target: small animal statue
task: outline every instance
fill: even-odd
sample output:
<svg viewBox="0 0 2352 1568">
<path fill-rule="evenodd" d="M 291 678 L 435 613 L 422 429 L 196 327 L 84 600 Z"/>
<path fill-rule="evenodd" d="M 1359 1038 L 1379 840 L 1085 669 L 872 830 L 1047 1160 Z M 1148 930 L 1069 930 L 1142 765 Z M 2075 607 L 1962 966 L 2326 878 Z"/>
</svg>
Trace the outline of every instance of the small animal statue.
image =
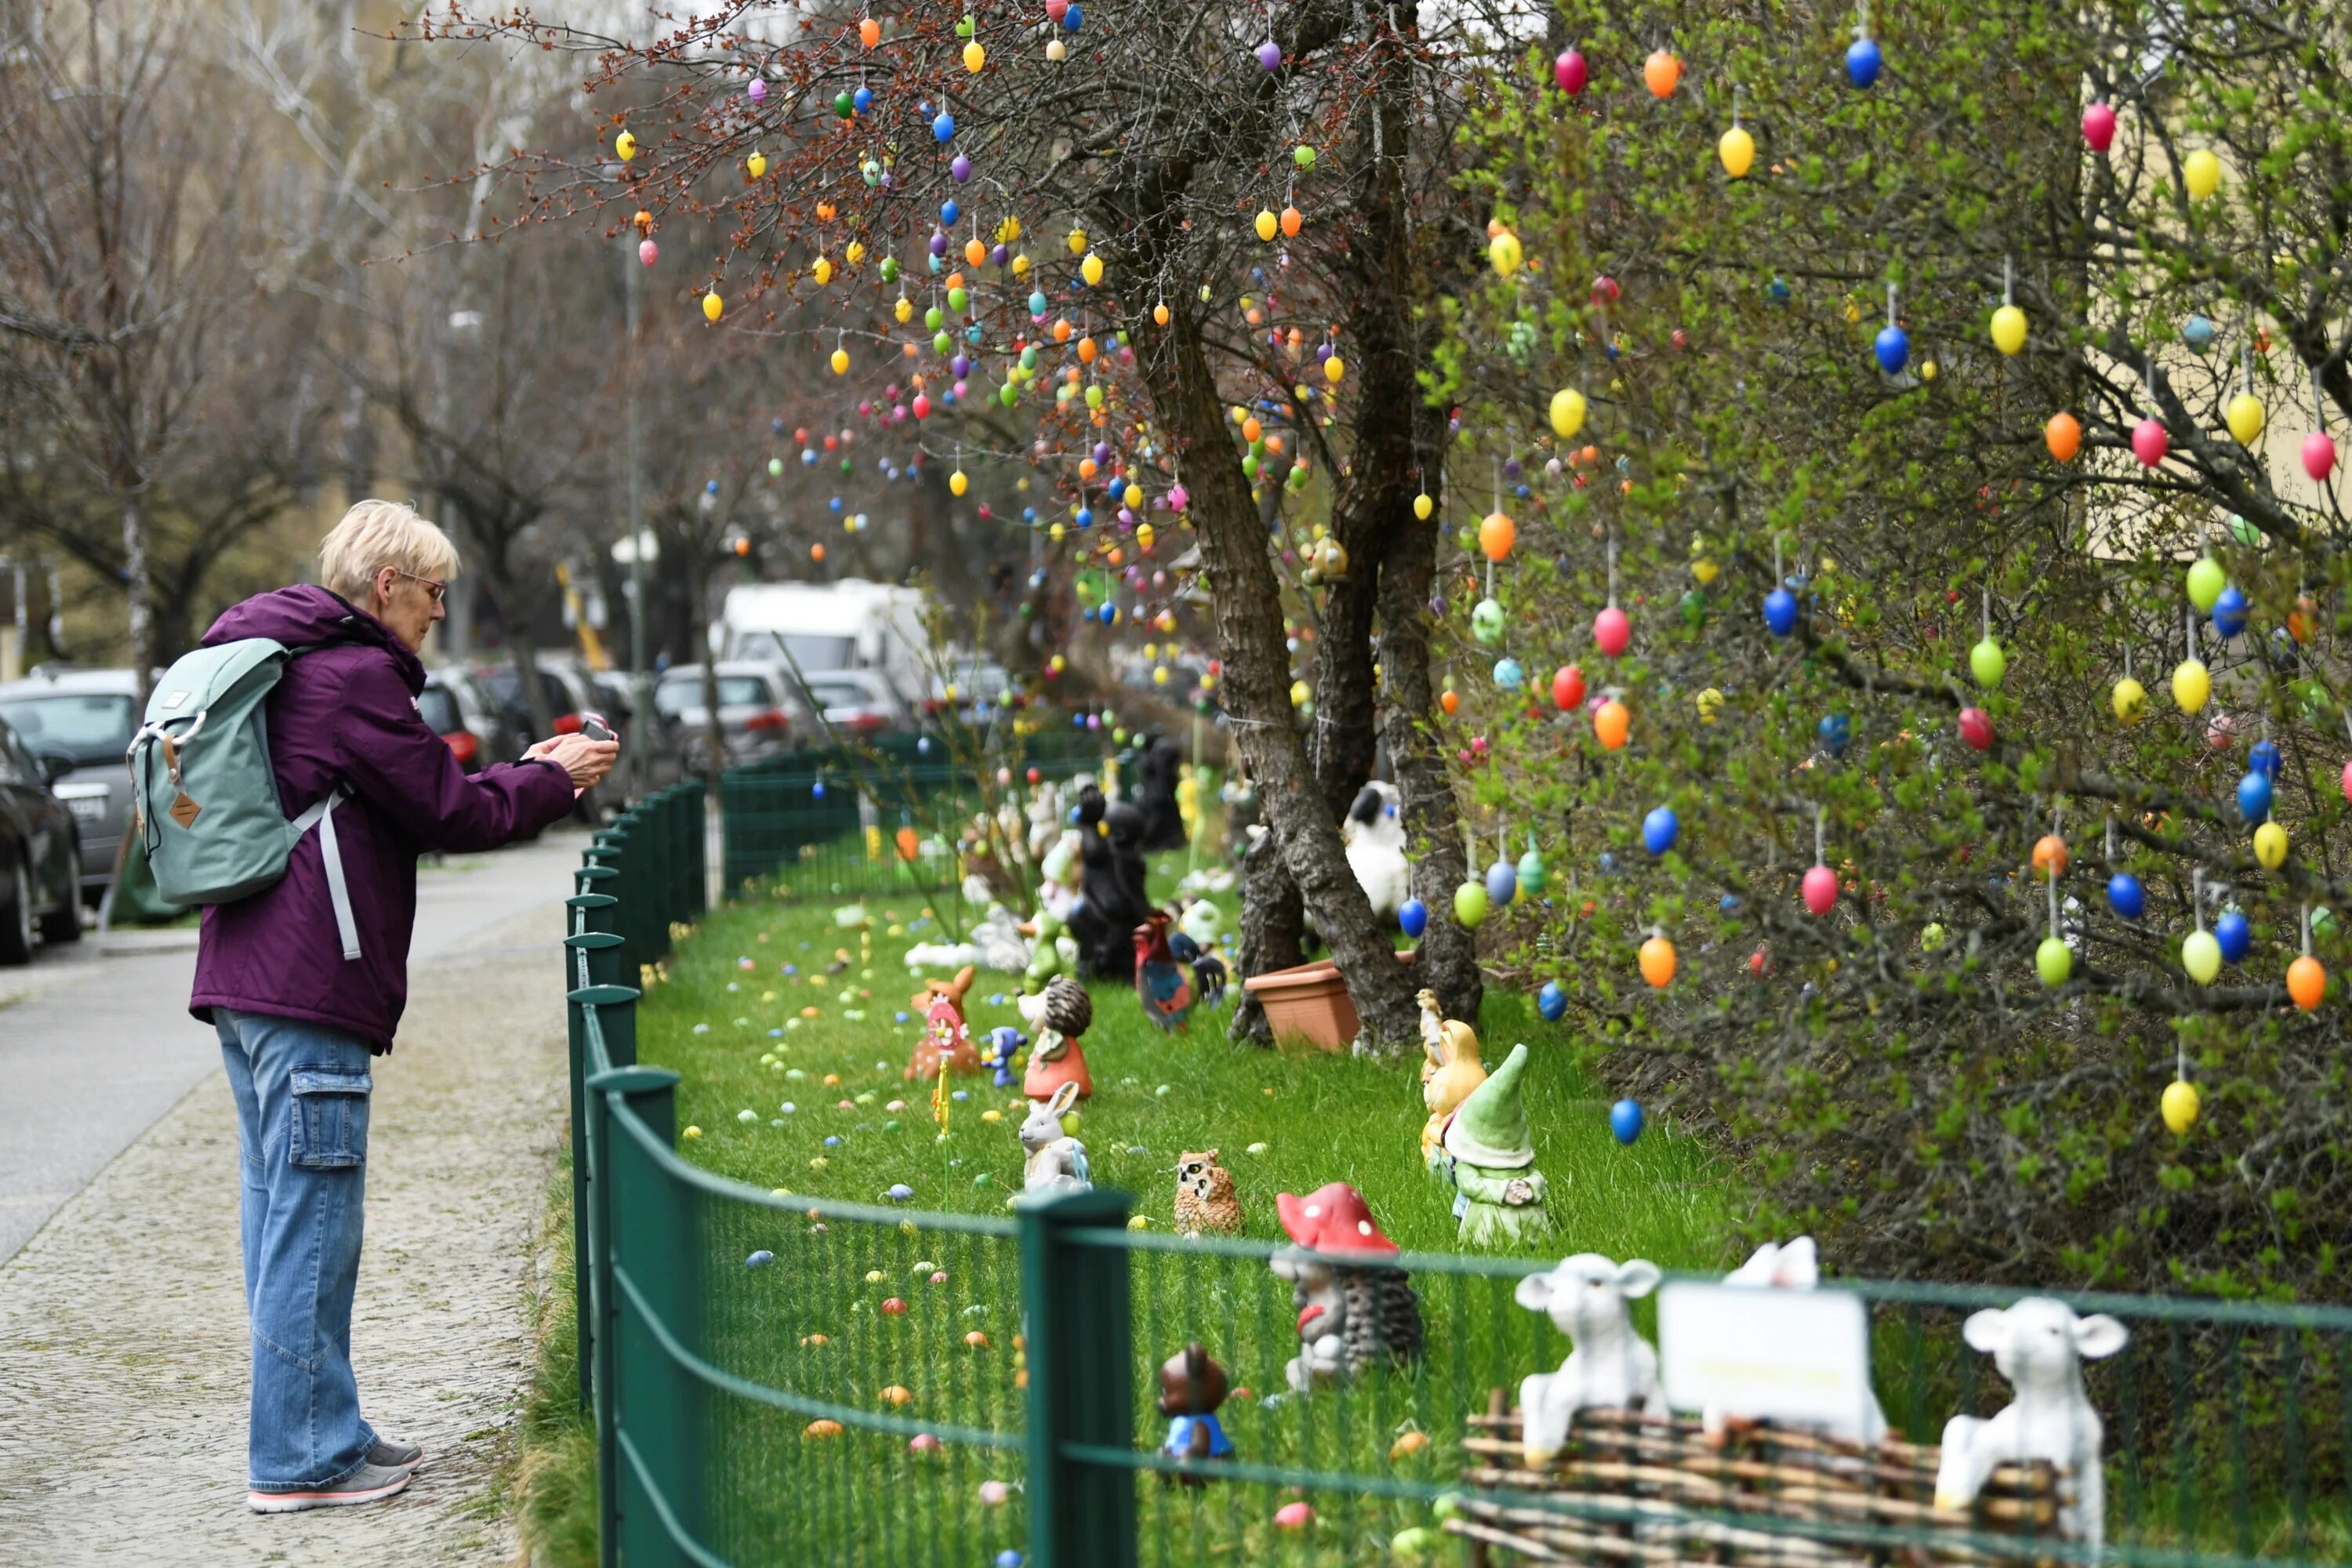
<svg viewBox="0 0 2352 1568">
<path fill-rule="evenodd" d="M 1077 1084 L 1066 1083 L 1047 1101 L 1033 1105 L 1017 1134 L 1026 1155 L 1024 1183 L 1026 1196 L 1046 1196 L 1091 1189 L 1090 1173 L 1084 1144 L 1064 1132 L 1061 1118 L 1076 1102 Z"/>
<path fill-rule="evenodd" d="M 1195 1461 L 1229 1458 L 1236 1452 L 1214 1415 L 1229 1393 L 1226 1371 L 1208 1354 L 1202 1344 L 1196 1341 L 1164 1363 L 1160 1372 L 1159 1412 L 1172 1418 L 1160 1453 L 1173 1458 Z M 1187 1474 L 1181 1478 L 1185 1486 L 1205 1488 L 1212 1477 Z M 1162 1471 L 1163 1483 L 1180 1479 Z"/>
<path fill-rule="evenodd" d="M 1360 1193 L 1345 1182 L 1333 1182 L 1303 1198 L 1286 1193 L 1276 1194 L 1277 1218 L 1297 1246 L 1280 1250 L 1268 1260 L 1271 1272 L 1292 1282 L 1301 1350 L 1285 1367 L 1289 1387 L 1303 1394 L 1321 1384 L 1348 1381 L 1379 1364 L 1408 1363 L 1422 1353 L 1423 1336 L 1418 1300 L 1407 1275 L 1391 1262 L 1400 1249 L 1380 1229 Z"/>
<path fill-rule="evenodd" d="M 984 1068 L 992 1074 L 992 1081 L 996 1088 L 1013 1088 L 1017 1082 L 1013 1073 L 1020 1062 L 1020 1054 L 1029 1044 L 1028 1037 L 1010 1026 L 1000 1026 L 989 1031 L 981 1058 Z"/>
<path fill-rule="evenodd" d="M 945 1069 L 957 1073 L 976 1074 L 983 1070 L 963 1016 L 963 1000 L 974 979 L 975 969 L 968 963 L 950 981 L 928 980 L 909 999 L 909 1009 L 924 1014 L 923 1030 L 901 1079 L 906 1081 L 929 1081 Z"/>
<path fill-rule="evenodd" d="M 1787 1244 L 1765 1242 L 1743 1264 L 1726 1276 L 1723 1284 L 1744 1288 L 1812 1290 L 1819 1281 L 1817 1247 L 1811 1236 L 1801 1236 Z M 1818 1428 L 1832 1436 L 1873 1446 L 1887 1437 L 1889 1427 L 1874 1394 L 1866 1394 L 1867 1405 L 1847 1419 L 1828 1423 Z M 1739 1415 L 1710 1405 L 1702 1413 L 1703 1428 L 1711 1439 L 1719 1438 L 1731 1428 L 1744 1424 Z"/>
<path fill-rule="evenodd" d="M 991 901 L 981 920 L 973 926 L 971 938 L 976 963 L 998 973 L 1024 973 L 1032 958 L 1031 944 L 1022 932 L 1016 917 L 1003 903 Z"/>
<path fill-rule="evenodd" d="M 1190 973 L 1176 959 L 1168 942 L 1169 918 L 1164 910 L 1155 910 L 1134 930 L 1134 985 L 1146 1017 L 1163 1032 L 1189 1032 L 1189 1014 L 1195 995 Z"/>
<path fill-rule="evenodd" d="M 1425 1058 L 1422 1073 L 1423 1100 L 1428 1115 L 1420 1139 L 1426 1169 L 1441 1173 L 1447 1157 L 1441 1143 L 1446 1122 L 1464 1100 L 1487 1078 L 1475 1032 L 1463 1021 L 1442 1018 L 1435 992 L 1424 988 L 1418 994 Z"/>
<path fill-rule="evenodd" d="M 1178 795 L 1183 749 L 1172 738 L 1163 735 L 1155 737 L 1142 750 L 1136 765 L 1135 804 L 1142 818 L 1140 847 L 1146 851 L 1181 847 L 1188 842 Z"/>
<path fill-rule="evenodd" d="M 1226 966 L 1218 957 L 1209 952 L 1188 932 L 1180 928 L 1167 932 L 1169 952 L 1178 963 L 1189 966 L 1192 973 L 1198 1005 L 1213 1010 L 1223 999 L 1229 981 Z"/>
<path fill-rule="evenodd" d="M 1242 1228 L 1242 1214 L 1230 1172 L 1217 1163 L 1219 1150 L 1180 1153 L 1173 1212 L 1174 1228 L 1179 1235 L 1196 1237 L 1204 1234 L 1238 1235 Z"/>
<path fill-rule="evenodd" d="M 1376 918 L 1393 919 L 1410 897 L 1408 864 L 1405 856 L 1405 834 L 1399 813 L 1399 797 L 1395 786 L 1375 781 L 1362 786 L 1341 826 L 1348 863 L 1370 900 Z"/>
<path fill-rule="evenodd" d="M 1633 1327 L 1627 1302 L 1654 1291 L 1663 1277 L 1658 1266 L 1643 1258 L 1622 1263 L 1591 1253 L 1569 1256 L 1552 1269 L 1521 1279 L 1514 1298 L 1524 1309 L 1547 1313 L 1574 1346 L 1556 1373 L 1530 1374 L 1520 1387 L 1524 1455 L 1529 1468 L 1541 1468 L 1564 1447 L 1575 1413 L 1585 1408 L 1635 1409 L 1657 1417 L 1666 1415 L 1656 1352 Z"/>
<path fill-rule="evenodd" d="M 1963 1338 L 1969 1347 L 1990 1355 L 2017 1394 L 2013 1402 L 1990 1419 L 1954 1415 L 1944 1429 L 1935 1501 L 1939 1510 L 1963 1510 L 1973 1502 L 1997 1466 L 2045 1459 L 2072 1479 L 2073 1498 L 2062 1502 L 2059 1522 L 2065 1535 L 2084 1543 L 2095 1562 L 2104 1543 L 2103 1425 L 2085 1391 L 2081 1363 L 2122 1351 L 2129 1335 L 2121 1321 L 2102 1313 L 2080 1318 L 2065 1303 L 2047 1298 L 2024 1298 L 2005 1310 L 1988 1309 L 1972 1313 L 1963 1324 Z"/>
<path fill-rule="evenodd" d="M 1079 793 L 1076 825 L 1080 842 L 1080 897 L 1066 918 L 1078 945 L 1083 972 L 1090 977 L 1129 981 L 1134 973 L 1133 931 L 1150 915 L 1152 904 L 1146 889 L 1147 868 L 1141 845 L 1142 816 L 1132 805 L 1109 800 L 1101 791 L 1090 787 Z"/>
<path fill-rule="evenodd" d="M 1080 1039 L 1092 1022 L 1091 996 L 1082 984 L 1067 975 L 1055 975 L 1036 995 L 1024 995 L 1016 1006 L 1036 1035 L 1022 1086 L 1025 1097 L 1037 1101 L 1051 1100 L 1065 1085 L 1074 1085 L 1079 1098 L 1092 1096 L 1093 1086 Z"/>
</svg>

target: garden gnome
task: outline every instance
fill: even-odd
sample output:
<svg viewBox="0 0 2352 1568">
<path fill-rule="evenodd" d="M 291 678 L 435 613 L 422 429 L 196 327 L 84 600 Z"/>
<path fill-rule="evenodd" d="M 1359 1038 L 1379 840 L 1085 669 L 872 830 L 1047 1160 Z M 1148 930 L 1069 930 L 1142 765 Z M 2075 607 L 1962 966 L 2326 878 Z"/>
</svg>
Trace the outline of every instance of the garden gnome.
<svg viewBox="0 0 2352 1568">
<path fill-rule="evenodd" d="M 1492 1075 L 1466 1095 L 1446 1125 L 1442 1142 L 1457 1194 L 1454 1207 L 1460 1223 L 1459 1240 L 1465 1246 L 1515 1247 L 1551 1237 L 1553 1226 L 1545 1205 L 1546 1185 L 1542 1173 L 1534 1168 L 1534 1152 L 1521 1091 L 1528 1052 L 1520 1043 Z"/>
<path fill-rule="evenodd" d="M 1215 1414 L 1229 1392 L 1226 1371 L 1208 1354 L 1202 1343 L 1195 1342 L 1164 1363 L 1160 1372 L 1161 1390 L 1157 1405 L 1160 1413 L 1172 1418 L 1161 1454 L 1177 1459 L 1196 1461 L 1233 1458 L 1235 1448 L 1223 1432 Z M 1181 1478 L 1187 1486 L 1205 1487 L 1210 1477 L 1188 1475 Z M 1162 1471 L 1162 1482 L 1177 1479 Z"/>
<path fill-rule="evenodd" d="M 1442 1172 L 1445 1158 L 1441 1143 L 1446 1121 L 1465 1097 L 1487 1079 L 1475 1033 L 1465 1022 L 1442 1018 L 1435 992 L 1424 988 L 1419 994 L 1425 1059 L 1423 1071 L 1423 1093 L 1428 1115 L 1421 1138 L 1424 1164 L 1433 1173 Z"/>
<path fill-rule="evenodd" d="M 1268 1260 L 1271 1271 L 1293 1282 L 1301 1352 L 1285 1367 L 1289 1386 L 1303 1394 L 1322 1384 L 1350 1379 L 1384 1361 L 1401 1363 L 1422 1353 L 1423 1328 L 1418 1302 L 1407 1275 L 1391 1262 L 1400 1249 L 1381 1232 L 1360 1194 L 1345 1182 L 1333 1182 L 1303 1198 L 1287 1193 L 1276 1194 L 1277 1218 L 1297 1247 L 1281 1249 Z"/>
<path fill-rule="evenodd" d="M 1040 994 L 1022 997 L 1016 1006 L 1036 1033 L 1023 1084 L 1024 1096 L 1034 1100 L 1049 1101 L 1065 1084 L 1076 1084 L 1077 1097 L 1092 1096 L 1092 1082 L 1079 1038 L 1091 1025 L 1091 997 L 1083 984 L 1067 975 L 1057 975 L 1049 981 Z"/>
</svg>

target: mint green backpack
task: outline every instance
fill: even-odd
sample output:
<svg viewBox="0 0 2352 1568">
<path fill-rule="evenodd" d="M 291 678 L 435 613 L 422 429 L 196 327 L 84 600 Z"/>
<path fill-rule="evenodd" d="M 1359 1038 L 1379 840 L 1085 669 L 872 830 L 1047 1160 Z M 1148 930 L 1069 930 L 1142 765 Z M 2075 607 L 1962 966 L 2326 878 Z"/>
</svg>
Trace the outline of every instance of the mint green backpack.
<svg viewBox="0 0 2352 1568">
<path fill-rule="evenodd" d="M 258 637 L 194 649 L 175 662 L 158 681 L 128 752 L 138 829 L 162 897 L 182 906 L 233 902 L 280 880 L 294 846 L 313 826 L 317 828 L 344 960 L 355 961 L 361 953 L 334 827 L 333 811 L 349 794 L 341 784 L 292 820 L 284 814 L 270 761 L 265 704 L 291 658 L 308 650 Z"/>
</svg>

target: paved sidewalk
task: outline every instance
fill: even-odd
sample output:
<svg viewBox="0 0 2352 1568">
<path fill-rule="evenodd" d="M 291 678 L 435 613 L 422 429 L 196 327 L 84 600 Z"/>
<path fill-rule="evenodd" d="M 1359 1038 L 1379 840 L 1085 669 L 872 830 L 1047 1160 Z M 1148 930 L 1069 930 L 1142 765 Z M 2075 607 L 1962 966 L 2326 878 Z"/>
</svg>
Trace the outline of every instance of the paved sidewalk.
<svg viewBox="0 0 2352 1568">
<path fill-rule="evenodd" d="M 564 1080 L 559 902 L 493 925 L 412 972 L 412 1003 L 394 1055 L 379 1062 L 371 1133 L 366 1238 L 352 1340 L 364 1409 L 381 1431 L 424 1443 L 431 1457 L 409 1493 L 386 1504 L 262 1519 L 244 1508 L 247 1342 L 238 1250 L 236 1125 L 225 1079 L 215 1068 L 0 1268 L 0 1563 L 363 1564 L 372 1567 L 510 1562 L 515 1537 L 488 1492 L 530 1367 L 530 1244 L 562 1131 Z"/>
</svg>

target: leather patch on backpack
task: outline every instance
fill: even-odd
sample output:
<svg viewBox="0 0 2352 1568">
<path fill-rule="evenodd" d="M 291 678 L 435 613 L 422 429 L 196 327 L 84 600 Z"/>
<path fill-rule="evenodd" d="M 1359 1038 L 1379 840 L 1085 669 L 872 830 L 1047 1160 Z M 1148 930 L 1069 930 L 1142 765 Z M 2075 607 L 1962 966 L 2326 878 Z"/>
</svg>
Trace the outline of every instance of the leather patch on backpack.
<svg viewBox="0 0 2352 1568">
<path fill-rule="evenodd" d="M 201 808 L 189 795 L 183 792 L 178 794 L 170 809 L 170 815 L 184 829 L 190 829 Z"/>
</svg>

